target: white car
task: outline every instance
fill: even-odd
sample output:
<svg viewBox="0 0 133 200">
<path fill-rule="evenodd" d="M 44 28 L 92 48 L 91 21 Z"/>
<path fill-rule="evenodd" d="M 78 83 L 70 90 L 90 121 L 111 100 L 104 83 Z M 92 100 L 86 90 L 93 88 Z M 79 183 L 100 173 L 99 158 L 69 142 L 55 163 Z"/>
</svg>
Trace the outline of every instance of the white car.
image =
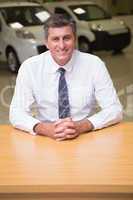
<svg viewBox="0 0 133 200">
<path fill-rule="evenodd" d="M 16 3 L 12 2 L 8 3 L 0 3 L 0 60 L 2 61 L 6 61 L 7 59 L 8 65 L 9 67 L 12 72 L 17 72 L 20 65 L 23 61 L 30 57 L 38 54 L 43 52 L 47 50 L 46 46 L 42 43 L 44 42 L 43 23 L 49 18 L 50 14 L 44 7 L 39 4 L 27 2 L 20 2 Z"/>
<path fill-rule="evenodd" d="M 81 51 L 88 52 L 95 50 L 112 50 L 116 52 L 118 52 L 129 45 L 131 41 L 131 37 L 130 30 L 122 21 L 115 19 L 112 18 L 104 9 L 100 7 L 96 4 L 88 1 L 83 1 L 79 2 L 74 1 L 70 1 L 66 2 L 50 2 L 42 4 L 51 12 L 54 13 L 63 13 L 70 18 L 72 18 L 77 24 L 78 46 Z"/>
</svg>

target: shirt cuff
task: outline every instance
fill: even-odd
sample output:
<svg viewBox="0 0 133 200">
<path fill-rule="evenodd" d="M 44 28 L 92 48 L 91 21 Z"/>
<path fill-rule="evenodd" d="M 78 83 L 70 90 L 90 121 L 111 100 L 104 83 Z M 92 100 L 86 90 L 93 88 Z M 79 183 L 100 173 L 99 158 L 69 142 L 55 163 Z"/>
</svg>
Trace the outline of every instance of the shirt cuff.
<svg viewBox="0 0 133 200">
<path fill-rule="evenodd" d="M 97 120 L 95 116 L 92 116 L 87 118 L 92 124 L 93 126 L 93 129 L 91 130 L 96 130 L 101 128 L 103 127 L 98 127 L 98 125 Z"/>
<path fill-rule="evenodd" d="M 29 129 L 29 133 L 33 135 L 37 135 L 37 134 L 33 129 L 36 124 L 41 123 L 39 122 L 41 121 L 37 120 L 32 124 L 31 129 L 30 131 Z"/>
</svg>

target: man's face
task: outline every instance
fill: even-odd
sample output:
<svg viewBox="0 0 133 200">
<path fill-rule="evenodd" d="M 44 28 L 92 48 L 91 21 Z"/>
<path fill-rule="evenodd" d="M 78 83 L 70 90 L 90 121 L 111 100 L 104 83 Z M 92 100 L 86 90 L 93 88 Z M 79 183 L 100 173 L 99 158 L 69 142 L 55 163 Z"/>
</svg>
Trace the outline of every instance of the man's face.
<svg viewBox="0 0 133 200">
<path fill-rule="evenodd" d="M 65 65 L 71 58 L 73 51 L 75 47 L 75 37 L 70 26 L 63 26 L 65 27 L 53 28 L 49 28 L 48 35 L 47 43 L 47 47 L 50 51 L 53 58 L 57 63 L 57 64 L 61 65 Z"/>
</svg>

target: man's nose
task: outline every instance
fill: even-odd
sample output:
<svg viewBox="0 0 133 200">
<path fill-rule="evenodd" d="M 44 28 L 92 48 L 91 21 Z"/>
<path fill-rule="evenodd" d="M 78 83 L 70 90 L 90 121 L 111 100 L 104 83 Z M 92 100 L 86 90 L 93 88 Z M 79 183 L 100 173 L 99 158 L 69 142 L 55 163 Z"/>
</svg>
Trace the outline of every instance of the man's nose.
<svg viewBox="0 0 133 200">
<path fill-rule="evenodd" d="M 61 49 L 63 49 L 65 45 L 64 40 L 62 39 L 59 40 L 59 45 Z"/>
</svg>

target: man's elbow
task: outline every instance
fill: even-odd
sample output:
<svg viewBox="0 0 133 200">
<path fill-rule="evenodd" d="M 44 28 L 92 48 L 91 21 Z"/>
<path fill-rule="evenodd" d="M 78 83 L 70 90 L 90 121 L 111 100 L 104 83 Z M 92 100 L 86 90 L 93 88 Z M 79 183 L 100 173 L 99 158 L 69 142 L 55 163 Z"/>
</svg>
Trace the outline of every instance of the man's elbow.
<svg viewBox="0 0 133 200">
<path fill-rule="evenodd" d="M 123 119 L 123 111 L 122 106 L 118 106 L 120 107 L 114 107 L 116 108 L 112 110 L 110 109 L 111 112 L 109 112 L 113 114 L 110 114 L 113 116 L 111 117 L 110 118 L 110 119 L 108 123 L 106 124 L 108 125 L 115 124 L 121 122 Z"/>
<path fill-rule="evenodd" d="M 122 121 L 123 119 L 123 108 L 121 104 L 118 105 L 113 108 L 114 112 L 114 116 L 113 117 L 115 122 L 116 120 L 116 123 L 118 123 Z"/>
<path fill-rule="evenodd" d="M 122 111 L 118 111 L 116 115 L 116 118 L 117 122 L 121 122 L 123 119 L 123 111 L 121 110 Z"/>
<path fill-rule="evenodd" d="M 13 116 L 11 112 L 9 112 L 9 122 L 14 126 L 15 126 L 15 122 Z"/>
<path fill-rule="evenodd" d="M 11 124 L 15 127 L 16 126 L 16 122 L 14 110 L 13 111 L 12 107 L 10 107 L 9 114 L 9 120 Z"/>
</svg>

